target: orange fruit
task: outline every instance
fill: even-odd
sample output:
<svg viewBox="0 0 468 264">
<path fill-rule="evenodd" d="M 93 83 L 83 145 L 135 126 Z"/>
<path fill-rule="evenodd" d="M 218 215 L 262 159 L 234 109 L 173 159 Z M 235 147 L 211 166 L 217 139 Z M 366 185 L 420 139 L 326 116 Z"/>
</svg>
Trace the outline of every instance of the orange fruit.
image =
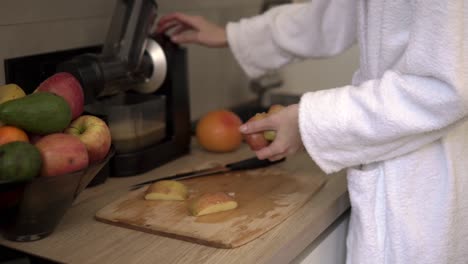
<svg viewBox="0 0 468 264">
<path fill-rule="evenodd" d="M 1 127 L 0 128 L 0 145 L 16 141 L 30 142 L 28 136 L 25 131 L 13 126 L 3 126 Z"/>
<path fill-rule="evenodd" d="M 216 110 L 206 113 L 198 122 L 196 128 L 196 137 L 199 144 L 206 150 L 214 152 L 228 152 L 236 150 L 241 145 L 243 138 L 239 130 L 239 127 L 242 123 L 241 119 L 233 112 L 226 110 Z"/>
</svg>

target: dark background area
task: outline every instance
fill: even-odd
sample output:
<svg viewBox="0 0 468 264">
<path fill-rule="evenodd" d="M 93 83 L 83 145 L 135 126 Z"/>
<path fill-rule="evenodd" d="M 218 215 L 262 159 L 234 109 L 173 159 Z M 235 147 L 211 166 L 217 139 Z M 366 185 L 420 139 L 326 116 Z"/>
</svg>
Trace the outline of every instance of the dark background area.
<svg viewBox="0 0 468 264">
<path fill-rule="evenodd" d="M 21 252 L 14 250 L 1 246 L 0 247 L 0 264 L 53 264 L 58 263 L 49 260 L 25 254 Z"/>
</svg>

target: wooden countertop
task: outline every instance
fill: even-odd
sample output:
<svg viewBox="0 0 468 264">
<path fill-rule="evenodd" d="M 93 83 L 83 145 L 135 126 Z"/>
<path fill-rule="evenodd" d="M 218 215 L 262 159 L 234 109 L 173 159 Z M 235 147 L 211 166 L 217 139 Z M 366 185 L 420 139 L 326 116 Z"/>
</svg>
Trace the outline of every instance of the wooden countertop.
<svg viewBox="0 0 468 264">
<path fill-rule="evenodd" d="M 68 263 L 219 263 L 287 263 L 293 259 L 308 245 L 313 241 L 344 212 L 349 208 L 349 199 L 347 193 L 345 171 L 328 176 L 327 184 L 301 208 L 282 223 L 256 240 L 238 248 L 232 249 L 219 249 L 123 228 L 99 222 L 93 219 L 97 211 L 126 193 L 130 185 L 146 180 L 175 173 L 188 168 L 196 168 L 211 161 L 222 162 L 230 162 L 253 156 L 246 146 L 233 153 L 223 154 L 214 154 L 206 152 L 194 145 L 191 154 L 180 158 L 149 172 L 135 177 L 117 178 L 111 178 L 104 184 L 85 190 L 77 199 L 72 208 L 70 208 L 53 234 L 46 238 L 35 242 L 13 242 L 0 238 L 0 245 L 56 261 Z M 318 168 L 310 173 L 322 173 Z"/>
</svg>

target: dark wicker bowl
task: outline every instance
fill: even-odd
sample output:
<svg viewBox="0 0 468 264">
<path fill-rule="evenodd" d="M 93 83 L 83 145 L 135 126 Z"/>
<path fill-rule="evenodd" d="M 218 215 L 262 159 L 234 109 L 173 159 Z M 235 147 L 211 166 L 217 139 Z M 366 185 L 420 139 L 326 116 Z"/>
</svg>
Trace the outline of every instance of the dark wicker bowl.
<svg viewBox="0 0 468 264">
<path fill-rule="evenodd" d="M 37 177 L 30 181 L 22 182 L 0 182 L 0 226 L 4 237 L 9 240 L 18 241 L 33 241 L 41 239 L 51 234 L 75 199 L 88 185 L 104 166 L 108 163 L 110 158 L 114 155 L 115 151 L 113 146 L 107 156 L 102 162 L 91 165 L 83 170 L 68 174 L 54 177 Z"/>
</svg>

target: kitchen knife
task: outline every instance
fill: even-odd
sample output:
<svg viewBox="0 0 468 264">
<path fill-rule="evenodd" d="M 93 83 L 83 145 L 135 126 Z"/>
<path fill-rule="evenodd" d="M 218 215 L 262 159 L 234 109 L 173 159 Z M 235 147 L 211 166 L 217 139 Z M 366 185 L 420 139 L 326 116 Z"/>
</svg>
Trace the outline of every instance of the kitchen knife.
<svg viewBox="0 0 468 264">
<path fill-rule="evenodd" d="M 237 162 L 215 167 L 183 173 L 181 173 L 169 176 L 161 177 L 157 179 L 147 181 L 136 184 L 131 186 L 131 190 L 137 189 L 145 185 L 156 182 L 162 180 L 176 180 L 193 178 L 202 176 L 206 176 L 221 173 L 243 170 L 254 169 L 270 166 L 281 162 L 285 160 L 285 158 L 275 161 L 263 160 L 253 157 Z"/>
</svg>

